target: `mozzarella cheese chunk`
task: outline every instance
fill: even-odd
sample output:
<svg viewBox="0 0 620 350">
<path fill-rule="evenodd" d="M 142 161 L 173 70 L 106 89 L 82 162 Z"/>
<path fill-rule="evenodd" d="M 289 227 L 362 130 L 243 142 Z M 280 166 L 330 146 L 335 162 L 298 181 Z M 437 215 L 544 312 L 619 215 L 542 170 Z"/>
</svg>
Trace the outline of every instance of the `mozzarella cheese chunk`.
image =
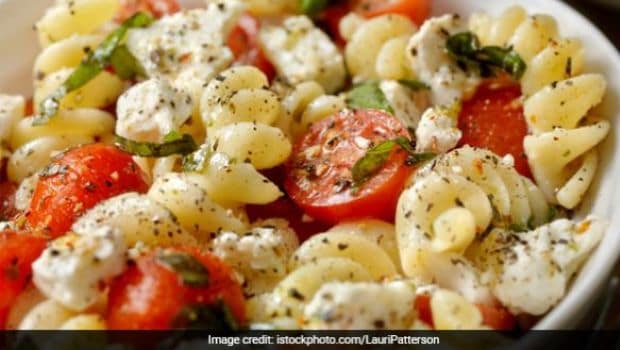
<svg viewBox="0 0 620 350">
<path fill-rule="evenodd" d="M 259 42 L 270 62 L 274 64 L 279 76 L 291 85 L 295 85 L 307 81 L 315 81 L 322 85 L 327 93 L 333 93 L 339 90 L 344 84 L 346 76 L 346 71 L 342 54 L 328 36 L 316 27 L 307 16 L 296 16 L 285 19 L 281 26 L 264 26 L 259 33 Z"/>
<path fill-rule="evenodd" d="M 15 194 L 15 208 L 20 211 L 24 211 L 28 209 L 36 187 L 38 183 L 39 178 L 39 174 L 35 174 L 24 179 L 20 184 Z"/>
<path fill-rule="evenodd" d="M 307 328 L 314 329 L 406 329 L 410 327 L 415 317 L 414 308 L 411 306 L 416 295 L 415 287 L 411 282 L 403 281 L 396 281 L 383 284 L 362 282 L 353 283 L 349 282 L 332 282 L 323 285 L 304 309 L 304 315 L 309 324 Z"/>
<path fill-rule="evenodd" d="M 479 79 L 474 72 L 467 72 L 462 70 L 446 50 L 446 41 L 449 35 L 465 31 L 466 27 L 456 15 L 445 15 L 427 20 L 422 26 L 419 31 L 412 36 L 408 44 L 407 53 L 413 70 L 417 76 L 432 88 L 432 99 L 434 105 L 450 106 L 457 102 L 463 97 L 464 93 L 474 88 L 478 83 Z"/>
<path fill-rule="evenodd" d="M 121 136 L 132 140 L 152 142 L 162 142 L 165 136 L 172 131 L 178 131 L 182 124 L 186 122 L 191 116 L 193 108 L 193 99 L 187 92 L 172 87 L 164 80 L 155 78 L 143 82 L 134 86 L 125 92 L 119 99 L 117 105 L 117 112 L 118 120 L 116 126 L 116 133 Z"/>
<path fill-rule="evenodd" d="M 25 111 L 25 100 L 22 96 L 4 95 L 0 94 L 0 143 L 5 144 L 10 138 L 13 127 L 18 121 L 24 117 Z"/>
<path fill-rule="evenodd" d="M 584 220 L 578 223 L 565 219 L 556 220 L 533 231 L 520 233 L 507 232 L 500 229 L 493 230 L 473 253 L 479 269 L 487 271 L 481 277 L 484 283 L 490 284 L 494 296 L 515 314 L 524 313 L 535 315 L 542 315 L 558 303 L 565 294 L 570 279 L 591 252 L 601 240 L 607 225 L 604 221 L 590 215 Z"/>
<path fill-rule="evenodd" d="M 391 80 L 381 81 L 379 86 L 394 111 L 395 116 L 403 122 L 408 128 L 413 129 L 417 127 L 422 114 L 429 106 L 428 95 L 426 91 L 412 92 L 410 88 L 404 86 L 397 81 Z"/>
<path fill-rule="evenodd" d="M 287 220 L 277 219 L 270 219 L 259 223 L 250 231 L 241 235 L 231 232 L 222 232 L 212 243 L 213 253 L 219 257 L 240 273 L 245 281 L 246 291 L 253 294 L 264 292 L 271 290 L 275 284 L 287 274 L 287 262 L 299 244 L 296 234 L 288 225 Z"/>
<path fill-rule="evenodd" d="M 187 89 L 197 101 L 205 84 L 221 71 L 228 67 L 234 58 L 232 53 L 226 44 L 228 35 L 244 10 L 244 6 L 241 2 L 234 0 L 210 1 L 205 9 L 197 9 L 181 12 L 165 17 L 146 28 L 129 30 L 127 36 L 127 47 L 142 65 L 149 77 L 160 77 L 168 79 L 175 87 Z"/>
<path fill-rule="evenodd" d="M 444 113 L 441 109 L 435 108 L 429 108 L 423 114 L 415 132 L 417 143 L 416 145 L 417 151 L 424 152 L 444 153 L 455 147 L 462 136 L 462 132 L 456 127 L 456 121 L 452 118 Z"/>
<path fill-rule="evenodd" d="M 101 296 L 103 292 L 101 285 L 122 272 L 125 266 L 125 257 L 126 247 L 121 231 L 107 227 L 103 227 L 87 236 L 68 234 L 54 241 L 33 264 L 33 281 L 42 293 L 66 307 L 76 311 L 81 311 L 94 304 Z"/>
</svg>

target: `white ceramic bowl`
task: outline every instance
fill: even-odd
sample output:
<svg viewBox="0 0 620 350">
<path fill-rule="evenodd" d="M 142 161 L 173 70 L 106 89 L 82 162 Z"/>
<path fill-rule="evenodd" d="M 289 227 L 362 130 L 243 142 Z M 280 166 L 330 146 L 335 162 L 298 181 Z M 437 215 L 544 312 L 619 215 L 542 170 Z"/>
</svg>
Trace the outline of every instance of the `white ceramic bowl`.
<svg viewBox="0 0 620 350">
<path fill-rule="evenodd" d="M 556 0 L 434 0 L 434 13 L 439 14 L 455 12 L 465 16 L 475 11 L 483 10 L 496 15 L 510 5 L 521 4 L 531 13 L 544 13 L 553 15 L 557 19 L 562 35 L 581 39 L 586 50 L 587 64 L 587 71 L 601 73 L 608 78 L 608 91 L 605 101 L 595 112 L 612 120 L 612 132 L 603 145 L 601 151 L 602 156 L 598 176 L 577 216 L 594 213 L 610 220 L 609 229 L 602 242 L 575 279 L 566 297 L 545 317 L 536 325 L 537 329 L 557 329 L 574 327 L 588 311 L 601 288 L 608 279 L 620 253 L 620 211 L 613 207 L 617 200 L 620 204 L 620 194 L 617 189 L 620 184 L 620 146 L 616 136 L 620 130 L 620 122 L 616 120 L 620 115 L 620 56 L 614 47 L 592 23 L 568 6 Z M 32 26 L 52 1 L 48 0 L 0 0 L 0 92 L 11 93 L 31 94 L 31 68 L 38 49 L 37 40 Z"/>
</svg>

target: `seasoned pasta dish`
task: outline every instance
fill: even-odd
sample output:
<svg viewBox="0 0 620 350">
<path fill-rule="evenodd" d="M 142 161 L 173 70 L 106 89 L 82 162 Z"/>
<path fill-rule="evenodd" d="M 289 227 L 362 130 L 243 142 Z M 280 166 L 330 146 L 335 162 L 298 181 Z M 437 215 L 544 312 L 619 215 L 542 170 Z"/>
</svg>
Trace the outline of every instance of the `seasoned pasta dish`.
<svg viewBox="0 0 620 350">
<path fill-rule="evenodd" d="M 554 17 L 513 6 L 500 13 L 477 13 L 467 17 L 452 13 L 431 15 L 431 0 L 200 0 L 190 4 L 173 0 L 57 0 L 34 25 L 41 49 L 34 64 L 31 96 L 0 94 L 0 325 L 5 329 L 307 329 L 438 329 L 529 329 L 564 298 L 572 279 L 605 234 L 607 219 L 595 216 L 573 217 L 598 172 L 598 146 L 610 132 L 610 122 L 595 109 L 605 97 L 606 80 L 599 72 L 586 70 L 586 54 L 580 41 L 563 35 Z"/>
</svg>

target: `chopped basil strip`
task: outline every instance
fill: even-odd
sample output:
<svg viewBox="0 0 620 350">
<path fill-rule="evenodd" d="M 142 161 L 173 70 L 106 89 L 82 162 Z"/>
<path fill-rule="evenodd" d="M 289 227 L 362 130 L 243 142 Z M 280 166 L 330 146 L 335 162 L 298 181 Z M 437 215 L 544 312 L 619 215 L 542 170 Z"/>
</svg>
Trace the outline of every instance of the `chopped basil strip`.
<svg viewBox="0 0 620 350">
<path fill-rule="evenodd" d="M 212 330 L 221 330 L 226 331 L 235 330 L 239 330 L 240 328 L 229 307 L 221 300 L 214 305 L 195 304 L 184 306 L 174 319 L 172 325 L 174 328 Z"/>
<path fill-rule="evenodd" d="M 478 38 L 474 33 L 468 31 L 455 34 L 449 37 L 446 42 L 446 48 L 456 59 L 461 68 L 466 69 L 472 67 L 477 68 L 483 77 L 492 76 L 497 69 L 502 70 L 511 75 L 518 80 L 522 77 L 527 67 L 526 64 L 517 52 L 512 49 L 512 47 L 505 48 L 497 46 L 486 46 L 482 47 Z"/>
<path fill-rule="evenodd" d="M 302 13 L 311 16 L 315 16 L 329 5 L 330 0 L 300 0 L 299 7 Z"/>
<path fill-rule="evenodd" d="M 551 205 L 547 214 L 547 222 L 551 222 L 552 221 L 556 218 L 557 214 L 557 209 L 555 206 Z"/>
<path fill-rule="evenodd" d="M 392 140 L 387 140 L 369 149 L 364 156 L 355 163 L 352 169 L 352 175 L 355 189 L 367 181 L 381 169 L 388 159 L 394 147 L 398 146 L 409 153 L 406 164 L 411 166 L 434 158 L 436 154 L 428 153 L 416 153 L 415 149 L 409 140 L 405 137 L 401 136 Z"/>
<path fill-rule="evenodd" d="M 121 45 L 115 50 L 110 58 L 110 64 L 114 69 L 115 74 L 121 78 L 127 80 L 133 79 L 137 76 L 145 76 L 144 68 L 142 66 L 131 53 L 125 45 Z"/>
<path fill-rule="evenodd" d="M 378 82 L 374 81 L 370 81 L 355 86 L 355 87 L 346 94 L 346 102 L 349 107 L 356 109 L 377 109 L 385 111 L 394 115 L 394 110 L 380 88 Z"/>
<path fill-rule="evenodd" d="M 170 268 L 180 276 L 184 284 L 191 286 L 204 286 L 208 285 L 210 280 L 208 271 L 201 262 L 191 255 L 185 253 L 179 252 L 163 251 L 157 255 L 158 262 Z"/>
<path fill-rule="evenodd" d="M 213 153 L 209 144 L 204 144 L 196 151 L 192 153 L 187 155 L 183 158 L 182 165 L 184 172 L 200 172 L 204 170 L 207 164 Z"/>
<path fill-rule="evenodd" d="M 117 135 L 115 139 L 115 142 L 118 147 L 125 152 L 142 157 L 152 157 L 159 158 L 177 154 L 186 155 L 196 151 L 198 148 L 193 138 L 188 134 L 180 135 L 171 133 L 165 137 L 163 143 L 140 142 L 127 139 Z"/>
<path fill-rule="evenodd" d="M 416 80 L 402 79 L 397 81 L 404 86 L 414 91 L 427 90 L 431 89 L 428 85 L 423 82 Z"/>
<path fill-rule="evenodd" d="M 114 69 L 120 71 L 119 76 L 126 77 L 140 71 L 136 66 L 135 59 L 129 61 L 127 57 L 131 55 L 125 46 L 121 46 L 127 32 L 130 28 L 145 27 L 149 25 L 153 22 L 153 18 L 149 15 L 143 12 L 139 12 L 127 20 L 107 36 L 103 42 L 84 59 L 61 86 L 42 101 L 39 107 L 41 112 L 33 121 L 33 125 L 42 125 L 47 123 L 49 119 L 57 114 L 62 99 L 68 94 L 82 87 L 95 77 L 113 62 Z M 136 70 L 130 73 L 129 70 Z"/>
</svg>

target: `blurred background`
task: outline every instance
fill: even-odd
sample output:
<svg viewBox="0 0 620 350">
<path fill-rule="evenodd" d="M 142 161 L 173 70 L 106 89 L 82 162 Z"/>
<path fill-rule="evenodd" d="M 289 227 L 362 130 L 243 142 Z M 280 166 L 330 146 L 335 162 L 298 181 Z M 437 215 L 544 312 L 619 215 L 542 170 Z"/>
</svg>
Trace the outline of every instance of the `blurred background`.
<svg viewBox="0 0 620 350">
<path fill-rule="evenodd" d="M 616 48 L 620 50 L 620 0 L 565 0 L 565 2 L 571 5 L 587 17 L 615 44 Z M 592 309 L 590 314 L 584 316 L 584 320 L 581 327 L 588 328 L 620 329 L 620 264 L 616 268 L 614 275 L 610 277 L 610 280 L 606 290 L 602 294 L 596 306 Z M 608 79 L 620 79 L 620 77 L 608 77 Z"/>
</svg>

